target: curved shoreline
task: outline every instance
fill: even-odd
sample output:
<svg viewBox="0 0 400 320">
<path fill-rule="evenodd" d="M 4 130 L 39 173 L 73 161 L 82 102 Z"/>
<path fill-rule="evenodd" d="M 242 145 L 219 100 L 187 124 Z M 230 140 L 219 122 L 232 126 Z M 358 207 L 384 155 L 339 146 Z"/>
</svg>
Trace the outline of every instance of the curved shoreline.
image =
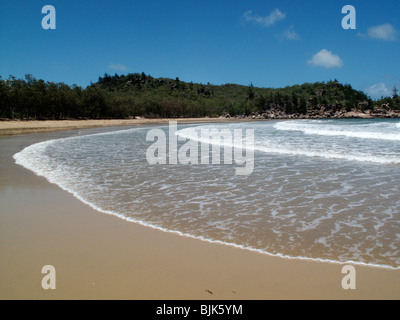
<svg viewBox="0 0 400 320">
<path fill-rule="evenodd" d="M 357 290 L 346 291 L 341 288 L 341 265 L 323 262 L 288 259 L 284 259 L 216 243 L 211 243 L 149 228 L 99 213 L 55 185 L 14 163 L 12 156 L 26 147 L 35 143 L 78 134 L 72 130 L 50 133 L 3 137 L 0 141 L 2 167 L 4 171 L 0 180 L 0 200 L 2 204 L 0 229 L 2 260 L 2 272 L 0 276 L 0 297 L 4 299 L 214 299 L 400 299 L 400 271 L 357 265 Z M 57 290 L 48 293 L 40 288 L 41 276 L 40 267 L 46 264 L 55 264 L 58 274 Z M 213 291 L 212 297 L 206 290 Z"/>
<path fill-rule="evenodd" d="M 331 263 L 341 265 L 351 264 L 356 266 L 360 266 L 383 269 L 394 270 L 400 270 L 400 267 L 395 267 L 388 265 L 382 265 L 378 264 L 361 262 L 352 260 L 346 261 L 341 261 L 329 259 L 307 257 L 305 256 L 292 256 L 279 253 L 272 253 L 268 251 L 244 246 L 234 243 L 218 240 L 206 238 L 202 236 L 197 236 L 177 230 L 168 229 L 154 225 L 150 223 L 125 216 L 115 212 L 105 210 L 86 200 L 77 193 L 70 189 L 46 176 L 46 175 L 33 168 L 24 161 L 23 156 L 23 152 L 27 149 L 42 144 L 53 143 L 59 139 L 54 139 L 52 140 L 48 140 L 31 145 L 25 148 L 18 153 L 14 154 L 13 158 L 17 164 L 31 171 L 36 175 L 45 178 L 48 182 L 56 185 L 63 190 L 71 194 L 78 200 L 100 213 L 114 216 L 125 221 L 138 224 L 142 226 L 164 232 L 178 235 L 184 237 L 195 239 L 214 244 L 224 245 L 243 250 L 247 250 L 253 252 L 279 258 L 293 260 L 302 260 L 326 263 Z M 111 131 L 105 131 L 100 134 L 106 134 Z M 73 137 L 69 137 L 66 139 L 73 138 Z"/>
</svg>

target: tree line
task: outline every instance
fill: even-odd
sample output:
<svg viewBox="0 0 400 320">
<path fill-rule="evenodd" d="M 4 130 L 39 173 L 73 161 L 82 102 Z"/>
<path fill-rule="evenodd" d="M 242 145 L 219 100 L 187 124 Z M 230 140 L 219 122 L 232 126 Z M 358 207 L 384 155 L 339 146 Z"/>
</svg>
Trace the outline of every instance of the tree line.
<svg viewBox="0 0 400 320">
<path fill-rule="evenodd" d="M 165 118 L 186 117 L 216 117 L 229 114 L 230 116 L 247 115 L 256 112 L 262 113 L 271 109 L 280 110 L 288 114 L 306 114 L 312 110 L 327 106 L 338 108 L 345 108 L 349 111 L 360 107 L 372 109 L 384 103 L 389 104 L 391 108 L 400 110 L 400 99 L 396 90 L 392 96 L 376 101 L 371 100 L 365 93 L 355 90 L 348 84 L 342 84 L 336 81 L 309 83 L 276 89 L 272 88 L 262 88 L 232 84 L 217 85 L 184 82 L 179 79 L 155 78 L 144 73 L 122 75 L 112 75 L 106 74 L 85 88 L 78 86 L 44 81 L 29 74 L 22 80 L 11 76 L 7 79 L 0 78 L 0 118 L 17 119 L 119 119 L 135 117 Z"/>
</svg>

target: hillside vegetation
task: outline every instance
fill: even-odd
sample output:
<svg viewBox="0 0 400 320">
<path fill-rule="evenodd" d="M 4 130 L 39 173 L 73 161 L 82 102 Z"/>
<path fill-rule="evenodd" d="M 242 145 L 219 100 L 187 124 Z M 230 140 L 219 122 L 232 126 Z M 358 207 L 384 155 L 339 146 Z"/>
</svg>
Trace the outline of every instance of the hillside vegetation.
<svg viewBox="0 0 400 320">
<path fill-rule="evenodd" d="M 153 118 L 200 117 L 236 117 L 255 116 L 267 118 L 273 118 L 277 116 L 281 118 L 317 116 L 332 117 L 353 111 L 384 115 L 390 112 L 397 114 L 400 109 L 400 99 L 395 91 L 393 97 L 388 97 L 378 101 L 371 100 L 365 93 L 355 90 L 348 84 L 342 84 L 337 81 L 306 83 L 278 89 L 231 84 L 217 85 L 184 82 L 178 79 L 157 78 L 141 73 L 111 76 L 107 74 L 85 88 L 60 83 L 48 82 L 26 74 L 25 79 L 17 79 L 11 76 L 7 79 L 0 78 L 0 118 L 17 119 L 97 119 L 145 117 Z"/>
</svg>

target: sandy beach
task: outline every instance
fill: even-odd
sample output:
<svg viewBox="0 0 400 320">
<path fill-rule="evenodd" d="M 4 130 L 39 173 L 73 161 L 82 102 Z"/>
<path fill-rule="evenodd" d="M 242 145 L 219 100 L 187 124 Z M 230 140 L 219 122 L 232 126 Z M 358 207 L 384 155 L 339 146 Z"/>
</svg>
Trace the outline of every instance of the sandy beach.
<svg viewBox="0 0 400 320">
<path fill-rule="evenodd" d="M 167 119 L 149 119 L 142 118 L 138 119 L 129 119 L 95 120 L 62 120 L 58 121 L 54 120 L 44 121 L 0 121 L 0 136 L 9 135 L 46 132 L 67 130 L 82 129 L 105 127 L 112 127 L 135 126 L 141 125 L 164 124 L 168 124 L 169 121 L 175 121 L 179 123 L 195 123 L 224 122 L 237 121 L 236 119 L 218 118 L 189 118 Z"/>
<path fill-rule="evenodd" d="M 166 123 L 170 120 L 101 120 L 97 121 L 0 122 L 0 254 L 0 299 L 155 299 L 159 300 L 180 299 L 230 299 L 234 300 L 267 299 L 400 299 L 400 271 L 362 266 L 356 266 L 356 290 L 344 290 L 341 284 L 343 276 L 341 264 L 279 258 L 227 246 L 202 241 L 152 229 L 95 211 L 55 185 L 14 163 L 12 156 L 26 147 L 37 142 L 79 134 L 110 130 L 114 127 Z M 46 264 L 56 267 L 56 290 L 44 290 L 41 285 L 43 275 L 41 270 Z M 185 122 L 210 122 L 210 119 L 184 119 Z M 214 121 L 230 121 L 223 119 Z"/>
</svg>

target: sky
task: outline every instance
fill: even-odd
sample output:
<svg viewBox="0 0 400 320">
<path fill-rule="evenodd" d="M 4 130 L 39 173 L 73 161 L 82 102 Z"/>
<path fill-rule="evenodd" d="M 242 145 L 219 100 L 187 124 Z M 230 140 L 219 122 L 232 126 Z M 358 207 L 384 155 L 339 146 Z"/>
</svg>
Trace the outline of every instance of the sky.
<svg viewBox="0 0 400 320">
<path fill-rule="evenodd" d="M 11 75 L 23 79 L 27 73 L 47 81 L 75 84 L 85 87 L 107 73 L 112 75 L 143 72 L 154 77 L 167 77 L 195 83 L 209 83 L 217 85 L 231 83 L 261 87 L 277 88 L 308 82 L 327 81 L 336 79 L 366 93 L 374 99 L 391 95 L 394 87 L 400 88 L 400 0 L 303 0 L 269 0 L 255 1 L 233 0 L 158 0 L 95 0 L 78 1 L 74 0 L 0 0 L 0 75 L 5 79 Z M 49 19 L 49 11 L 41 12 L 45 5 L 51 5 L 55 10 L 55 19 Z M 352 5 L 356 13 L 350 17 L 350 11 L 341 12 L 345 5 Z M 347 26 L 353 25 L 354 29 L 343 28 L 342 19 Z M 55 20 L 55 29 L 46 28 Z"/>
</svg>

